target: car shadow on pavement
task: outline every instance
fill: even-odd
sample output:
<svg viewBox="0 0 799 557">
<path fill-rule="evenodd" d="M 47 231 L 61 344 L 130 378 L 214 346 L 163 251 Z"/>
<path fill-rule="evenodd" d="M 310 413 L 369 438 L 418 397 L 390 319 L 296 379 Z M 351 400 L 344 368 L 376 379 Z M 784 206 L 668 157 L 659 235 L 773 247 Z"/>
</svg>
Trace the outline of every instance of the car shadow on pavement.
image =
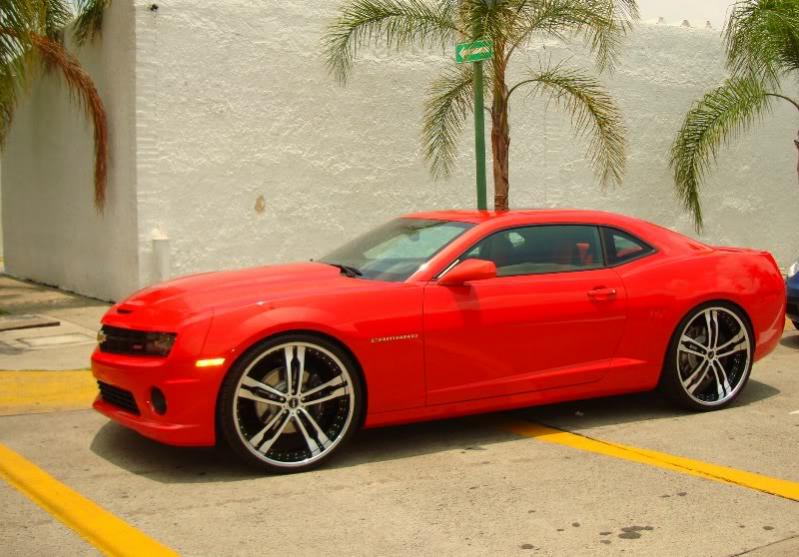
<svg viewBox="0 0 799 557">
<path fill-rule="evenodd" d="M 799 350 L 799 334 L 792 335 L 784 335 L 780 341 L 781 345 L 787 348 L 795 349 Z"/>
<path fill-rule="evenodd" d="M 666 419 L 682 416 L 689 416 L 694 413 L 677 407 L 656 391 L 626 395 L 569 402 L 552 405 L 533 407 L 515 412 L 516 416 L 527 420 L 562 429 L 575 430 L 610 425 Z M 780 390 L 770 385 L 750 378 L 749 383 L 729 409 L 743 407 L 779 394 Z"/>
<path fill-rule="evenodd" d="M 194 483 L 238 481 L 270 476 L 241 463 L 230 450 L 223 446 L 202 448 L 166 446 L 148 439 L 114 422 L 108 422 L 97 431 L 89 447 L 92 452 L 110 463 L 131 473 L 164 483 Z M 516 439 L 515 435 L 496 429 L 489 420 L 478 421 L 481 417 L 454 419 L 360 431 L 334 460 L 318 470 L 344 468 L 372 462 L 394 460 L 452 450 L 482 450 L 485 445 Z"/>
<path fill-rule="evenodd" d="M 91 442 L 90 449 L 93 453 L 114 465 L 131 473 L 164 483 L 199 483 L 213 481 L 234 481 L 257 477 L 259 473 L 238 461 L 235 456 L 227 450 L 217 447 L 178 447 L 161 444 L 109 420 L 98 430 Z"/>
<path fill-rule="evenodd" d="M 606 425 L 641 422 L 670 418 L 692 414 L 676 408 L 656 393 L 651 392 L 549 405 L 507 412 L 360 431 L 336 458 L 315 473 L 379 462 L 395 460 L 450 451 L 480 451 L 492 444 L 517 440 L 517 435 L 498 429 L 497 424 L 503 420 L 521 419 L 573 431 Z M 219 447 L 199 448 L 173 447 L 159 444 L 112 422 L 108 422 L 96 433 L 90 448 L 96 455 L 131 473 L 164 483 L 197 483 L 239 481 L 268 476 L 239 462 L 228 449 Z M 762 382 L 752 380 L 731 409 L 742 407 L 777 395 L 779 390 Z"/>
</svg>

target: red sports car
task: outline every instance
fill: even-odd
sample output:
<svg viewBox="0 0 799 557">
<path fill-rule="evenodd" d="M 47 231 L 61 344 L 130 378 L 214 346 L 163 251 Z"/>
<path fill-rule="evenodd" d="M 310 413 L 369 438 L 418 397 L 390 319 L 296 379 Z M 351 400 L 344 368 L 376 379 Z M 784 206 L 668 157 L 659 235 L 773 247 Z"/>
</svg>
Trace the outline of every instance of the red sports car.
<svg viewBox="0 0 799 557">
<path fill-rule="evenodd" d="M 747 383 L 753 362 L 768 354 L 779 341 L 785 322 L 785 286 L 776 262 L 767 251 L 713 247 L 649 223 L 609 213 L 565 210 L 533 210 L 504 212 L 448 211 L 414 214 L 391 221 L 313 262 L 189 276 L 145 289 L 112 307 L 105 316 L 91 365 L 101 391 L 93 407 L 105 415 L 153 439 L 173 445 L 214 445 L 218 432 L 242 458 L 271 471 L 304 470 L 328 458 L 358 429 L 661 388 L 674 401 L 695 410 L 711 410 L 731 404 Z"/>
</svg>

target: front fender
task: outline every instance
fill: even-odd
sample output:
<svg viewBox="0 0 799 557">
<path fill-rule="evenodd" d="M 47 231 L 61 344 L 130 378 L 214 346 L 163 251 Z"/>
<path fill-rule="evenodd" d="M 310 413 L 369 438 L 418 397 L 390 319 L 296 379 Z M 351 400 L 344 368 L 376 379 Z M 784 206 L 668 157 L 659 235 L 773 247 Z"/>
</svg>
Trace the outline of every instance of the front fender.
<svg viewBox="0 0 799 557">
<path fill-rule="evenodd" d="M 374 298 L 353 300 L 333 299 L 318 300 L 314 303 L 305 302 L 301 305 L 275 305 L 267 302 L 215 313 L 203 352 L 202 358 L 226 358 L 225 367 L 219 381 L 220 385 L 231 365 L 248 350 L 264 339 L 283 333 L 296 331 L 321 333 L 338 341 L 352 353 L 362 370 L 367 389 L 369 414 L 414 408 L 425 404 L 425 390 L 423 345 L 421 335 L 421 288 L 398 288 L 388 298 L 375 293 Z"/>
<path fill-rule="evenodd" d="M 298 307 L 286 307 L 274 308 L 267 306 L 250 307 L 215 315 L 204 349 L 204 358 L 224 357 L 229 361 L 234 361 L 250 348 L 262 340 L 280 333 L 299 330 L 316 331 L 336 338 L 348 345 L 357 338 L 357 331 L 353 324 L 344 322 L 333 326 L 329 323 L 335 323 L 335 318 L 330 312 L 314 308 Z"/>
</svg>

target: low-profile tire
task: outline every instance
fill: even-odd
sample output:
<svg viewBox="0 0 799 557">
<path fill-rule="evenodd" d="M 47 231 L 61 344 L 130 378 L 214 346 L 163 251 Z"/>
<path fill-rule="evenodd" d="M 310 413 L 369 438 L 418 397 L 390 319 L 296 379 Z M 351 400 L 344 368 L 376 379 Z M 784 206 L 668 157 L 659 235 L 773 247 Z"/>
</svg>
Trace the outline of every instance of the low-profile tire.
<svg viewBox="0 0 799 557">
<path fill-rule="evenodd" d="M 247 463 L 273 473 L 284 473 L 306 471 L 323 463 L 346 444 L 360 424 L 363 402 L 361 377 L 351 357 L 337 345 L 324 338 L 308 334 L 290 334 L 271 338 L 256 345 L 232 366 L 222 385 L 218 407 L 218 421 L 222 434 L 233 451 Z"/>
<path fill-rule="evenodd" d="M 728 406 L 738 397 L 748 381 L 753 364 L 754 348 L 753 335 L 746 316 L 737 306 L 722 302 L 711 302 L 695 308 L 680 322 L 671 339 L 660 382 L 661 391 L 680 406 L 697 411 L 715 410 Z"/>
</svg>

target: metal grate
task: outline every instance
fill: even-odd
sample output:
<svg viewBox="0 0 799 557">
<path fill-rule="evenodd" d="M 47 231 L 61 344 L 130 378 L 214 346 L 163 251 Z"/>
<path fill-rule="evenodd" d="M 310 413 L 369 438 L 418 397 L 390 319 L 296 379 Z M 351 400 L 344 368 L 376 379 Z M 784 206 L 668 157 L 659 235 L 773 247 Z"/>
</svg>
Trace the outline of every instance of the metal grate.
<svg viewBox="0 0 799 557">
<path fill-rule="evenodd" d="M 129 391 L 98 381 L 98 385 L 102 399 L 107 402 L 137 415 L 141 414 L 140 413 L 132 393 Z"/>
</svg>

